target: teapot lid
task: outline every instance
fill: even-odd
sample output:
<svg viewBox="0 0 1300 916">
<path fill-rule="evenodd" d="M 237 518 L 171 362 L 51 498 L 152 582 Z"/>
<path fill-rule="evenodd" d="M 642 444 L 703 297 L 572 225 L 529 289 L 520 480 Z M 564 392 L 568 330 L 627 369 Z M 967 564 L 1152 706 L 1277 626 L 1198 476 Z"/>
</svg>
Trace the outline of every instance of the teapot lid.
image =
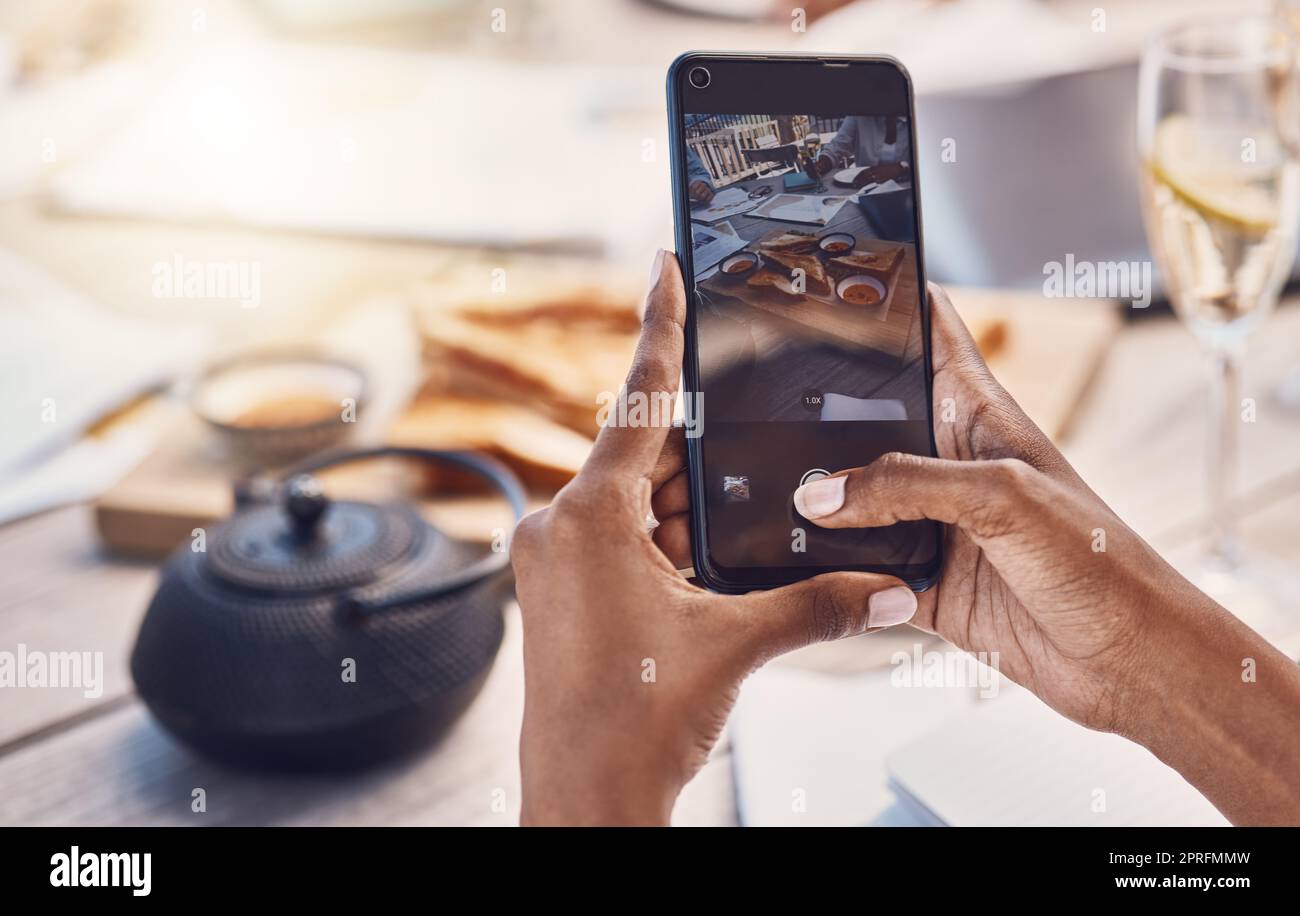
<svg viewBox="0 0 1300 916">
<path fill-rule="evenodd" d="M 277 500 L 242 509 L 214 534 L 208 548 L 208 569 L 211 574 L 233 585 L 264 591 L 317 592 L 352 588 L 375 581 L 385 570 L 412 558 L 426 536 L 442 537 L 409 508 L 330 500 L 317 478 L 304 474 L 286 481 Z"/>
</svg>

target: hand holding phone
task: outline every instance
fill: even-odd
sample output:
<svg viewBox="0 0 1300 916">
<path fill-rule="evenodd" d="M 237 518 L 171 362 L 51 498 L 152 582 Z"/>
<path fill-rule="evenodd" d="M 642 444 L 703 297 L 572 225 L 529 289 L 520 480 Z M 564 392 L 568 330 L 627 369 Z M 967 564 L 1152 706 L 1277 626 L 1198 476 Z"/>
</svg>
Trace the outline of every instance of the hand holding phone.
<svg viewBox="0 0 1300 916">
<path fill-rule="evenodd" d="M 898 623 L 915 613 L 917 599 L 900 580 L 879 574 L 839 573 L 752 595 L 718 595 L 694 586 L 680 576 L 647 531 L 645 519 L 652 500 L 663 510 L 661 530 L 677 530 L 661 499 L 680 477 L 669 428 L 644 424 L 610 425 L 603 429 L 583 470 L 548 507 L 524 518 L 511 537 L 511 553 L 523 623 L 527 700 L 520 743 L 524 823 L 666 823 L 677 793 L 708 757 L 745 677 L 768 658 L 800 646 Z M 637 353 L 625 387 L 629 393 L 676 393 L 681 361 L 685 292 L 675 258 L 661 252 Z"/>
</svg>

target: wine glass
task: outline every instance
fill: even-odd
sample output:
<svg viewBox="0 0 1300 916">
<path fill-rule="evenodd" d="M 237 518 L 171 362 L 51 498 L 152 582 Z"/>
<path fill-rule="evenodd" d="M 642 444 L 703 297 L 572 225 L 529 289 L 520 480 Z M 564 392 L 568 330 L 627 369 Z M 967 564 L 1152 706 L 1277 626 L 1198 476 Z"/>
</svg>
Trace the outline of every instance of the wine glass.
<svg viewBox="0 0 1300 916">
<path fill-rule="evenodd" d="M 1208 552 L 1187 571 L 1197 584 L 1244 619 L 1263 627 L 1294 601 L 1295 571 L 1272 570 L 1259 560 L 1247 563 L 1238 545 L 1232 498 L 1236 472 L 1238 424 L 1242 421 L 1238 379 L 1248 337 L 1271 313 L 1293 263 L 1300 206 L 1300 177 L 1295 134 L 1300 121 L 1297 111 L 1295 34 L 1277 17 L 1249 16 L 1179 25 L 1155 36 L 1144 51 L 1139 78 L 1138 129 L 1143 208 L 1148 238 L 1176 312 L 1200 341 L 1213 367 L 1208 492 L 1210 523 Z"/>
</svg>

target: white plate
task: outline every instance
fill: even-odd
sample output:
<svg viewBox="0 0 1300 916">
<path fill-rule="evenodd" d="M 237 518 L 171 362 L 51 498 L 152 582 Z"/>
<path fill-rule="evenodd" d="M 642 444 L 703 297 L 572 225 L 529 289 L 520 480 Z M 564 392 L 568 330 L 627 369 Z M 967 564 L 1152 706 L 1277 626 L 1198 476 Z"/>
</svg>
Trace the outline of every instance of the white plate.
<svg viewBox="0 0 1300 916">
<path fill-rule="evenodd" d="M 853 187 L 854 180 L 869 167 L 849 167 L 836 172 L 833 177 L 834 183 L 842 186 Z"/>
</svg>

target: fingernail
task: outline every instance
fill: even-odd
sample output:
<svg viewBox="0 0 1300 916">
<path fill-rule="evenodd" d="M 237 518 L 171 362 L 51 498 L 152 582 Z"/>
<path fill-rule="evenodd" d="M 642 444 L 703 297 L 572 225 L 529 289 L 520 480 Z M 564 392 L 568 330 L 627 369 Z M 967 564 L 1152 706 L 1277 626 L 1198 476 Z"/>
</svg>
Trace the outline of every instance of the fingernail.
<svg viewBox="0 0 1300 916">
<path fill-rule="evenodd" d="M 795 508 L 806 518 L 813 519 L 827 516 L 839 510 L 843 505 L 845 497 L 845 477 L 829 477 L 805 484 L 798 488 L 794 495 Z"/>
<path fill-rule="evenodd" d="M 917 602 L 915 594 L 908 587 L 898 586 L 874 593 L 868 599 L 868 626 L 873 627 L 886 627 L 906 622 L 912 618 L 917 608 Z"/>
<path fill-rule="evenodd" d="M 658 248 L 650 274 L 650 284 L 651 288 L 656 286 L 662 273 L 666 253 L 664 248 Z"/>
</svg>

